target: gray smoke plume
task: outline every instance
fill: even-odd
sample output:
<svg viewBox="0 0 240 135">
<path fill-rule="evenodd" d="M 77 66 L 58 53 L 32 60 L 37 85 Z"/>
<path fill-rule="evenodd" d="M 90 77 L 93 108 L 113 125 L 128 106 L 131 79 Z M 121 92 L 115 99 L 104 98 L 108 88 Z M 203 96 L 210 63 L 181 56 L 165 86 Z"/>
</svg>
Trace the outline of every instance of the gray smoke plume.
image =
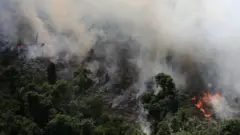
<svg viewBox="0 0 240 135">
<path fill-rule="evenodd" d="M 124 69 L 135 76 L 129 78 L 129 84 L 123 89 L 129 89 L 133 86 L 138 87 L 138 95 L 146 91 L 145 82 L 158 73 L 163 72 L 171 75 L 174 79 L 178 87 L 185 87 L 185 89 L 200 92 L 204 89 L 215 89 L 221 91 L 224 101 L 221 108 L 225 108 L 231 110 L 223 117 L 222 112 L 215 108 L 217 114 L 221 117 L 225 118 L 230 118 L 240 109 L 231 105 L 233 95 L 239 95 L 240 63 L 238 58 L 240 54 L 239 36 L 240 34 L 239 24 L 240 19 L 238 15 L 240 11 L 238 7 L 240 3 L 236 0 L 187 0 L 183 1 L 173 0 L 104 0 L 99 1 L 95 0 L 7 0 L 0 0 L 0 32 L 5 41 L 7 40 L 14 44 L 21 40 L 27 43 L 33 42 L 38 32 L 38 43 L 45 43 L 44 47 L 34 46 L 28 46 L 28 58 L 45 57 L 59 57 L 60 52 L 77 55 L 79 60 L 82 61 L 92 47 L 99 60 L 94 61 L 88 65 L 97 74 L 98 68 L 105 70 L 109 73 L 110 78 L 115 78 L 111 84 L 116 84 L 120 82 L 115 72 L 121 72 L 120 67 L 127 65 Z M 129 70 L 128 66 L 130 66 L 135 71 Z"/>
</svg>

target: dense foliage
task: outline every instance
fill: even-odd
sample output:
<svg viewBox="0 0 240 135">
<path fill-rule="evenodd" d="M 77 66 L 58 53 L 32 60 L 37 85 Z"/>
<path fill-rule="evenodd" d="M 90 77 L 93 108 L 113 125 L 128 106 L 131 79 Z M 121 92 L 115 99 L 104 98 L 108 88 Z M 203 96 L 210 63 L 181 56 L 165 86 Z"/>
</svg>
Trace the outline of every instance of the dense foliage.
<svg viewBox="0 0 240 135">
<path fill-rule="evenodd" d="M 0 134 L 3 135 L 131 135 L 129 134 L 138 135 L 143 134 L 135 123 L 130 123 L 118 113 L 110 112 L 105 111 L 103 100 L 104 90 L 94 87 L 95 82 L 90 78 L 91 72 L 86 69 L 76 69 L 73 79 L 69 80 L 57 79 L 56 83 L 47 76 L 52 74 L 47 72 L 48 67 L 47 63 L 40 59 L 29 61 L 10 59 L 13 61 L 9 61 L 2 59 L 2 63 L 0 69 L 0 85 L 1 89 L 0 94 Z"/>
<path fill-rule="evenodd" d="M 77 68 L 74 73 L 72 79 L 66 80 L 55 77 L 54 72 L 51 79 L 51 73 L 46 72 L 48 68 L 46 62 L 42 59 L 31 60 L 27 61 L 8 56 L 4 56 L 0 58 L 1 65 L 0 70 L 0 135 L 145 135 L 139 128 L 139 123 L 132 122 L 120 114 L 123 112 L 118 112 L 107 109 L 103 97 L 107 93 L 104 89 L 95 86 L 96 82 L 91 77 L 91 71 L 83 68 Z M 179 135 L 240 135 L 240 119 L 236 119 L 225 121 L 218 121 L 216 120 L 210 121 L 195 113 L 199 111 L 191 104 L 189 93 L 184 93 L 177 90 L 171 76 L 161 73 L 155 76 L 155 81 L 157 85 L 157 90 L 149 90 L 141 96 L 141 101 L 148 113 L 148 120 L 151 124 L 152 135 L 168 135 L 172 134 Z"/>
<path fill-rule="evenodd" d="M 148 110 L 148 118 L 151 122 L 152 135 L 168 135 L 172 134 L 179 135 L 240 135 L 240 119 L 237 118 L 232 120 L 222 121 L 215 119 L 210 120 L 205 118 L 201 115 L 197 115 L 200 111 L 195 108 L 191 101 L 191 93 L 181 92 L 176 89 L 175 85 L 171 76 L 161 73 L 155 77 L 156 84 L 161 87 L 155 95 L 154 90 L 150 90 L 141 97 L 142 101 L 144 105 L 144 108 Z"/>
</svg>

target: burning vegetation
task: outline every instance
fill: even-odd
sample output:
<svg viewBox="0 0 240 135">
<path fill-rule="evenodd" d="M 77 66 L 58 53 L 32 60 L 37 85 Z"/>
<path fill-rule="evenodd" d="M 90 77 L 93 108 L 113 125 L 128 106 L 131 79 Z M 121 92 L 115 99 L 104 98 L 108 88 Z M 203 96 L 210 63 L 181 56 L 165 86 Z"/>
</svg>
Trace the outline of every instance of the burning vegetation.
<svg viewBox="0 0 240 135">
<path fill-rule="evenodd" d="M 8 49 L 0 49 L 0 135 L 108 135 L 234 135 L 240 135 L 240 119 L 230 119 L 229 115 L 226 115 L 227 121 L 222 121 L 221 117 L 215 117 L 218 112 L 225 112 L 227 105 L 222 103 L 226 96 L 219 92 L 202 91 L 206 86 L 206 82 L 217 83 L 214 81 L 219 72 L 215 74 L 215 57 L 209 47 L 200 41 L 206 39 L 204 33 L 202 38 L 198 29 L 195 33 L 195 26 L 206 24 L 203 20 L 196 24 L 199 20 L 194 21 L 188 20 L 182 22 L 182 18 L 189 19 L 194 18 L 179 10 L 190 8 L 179 8 L 177 2 L 172 6 L 172 2 L 161 1 L 157 3 L 148 2 L 137 8 L 139 1 L 118 0 L 114 1 L 104 1 L 99 2 L 90 0 L 86 3 L 82 1 L 50 0 L 45 1 L 35 0 L 22 0 L 16 4 L 14 0 L 1 0 L 0 9 L 0 34 L 7 35 L 11 38 L 0 37 L 0 48 L 6 45 Z M 173 13 L 170 8 L 164 8 L 165 2 L 175 8 Z M 34 41 L 35 32 L 39 32 L 40 44 L 38 41 L 38 34 Z M 195 22 L 191 25 L 181 23 Z M 5 38 L 11 42 L 5 44 Z M 184 16 L 177 16 L 181 12 Z M 201 16 L 196 18 L 209 18 Z M 90 11 L 84 14 L 84 10 Z M 236 97 L 235 102 L 239 102 Z M 240 104 L 236 104 L 238 109 Z"/>
<path fill-rule="evenodd" d="M 68 134 L 85 135 L 146 135 L 140 130 L 138 116 L 139 114 L 138 109 L 142 106 L 148 112 L 146 120 L 150 123 L 144 128 L 149 127 L 147 135 L 157 135 L 167 135 L 171 134 L 176 135 L 186 132 L 195 135 L 200 135 L 207 132 L 214 133 L 209 135 L 218 135 L 219 132 L 224 133 L 229 132 L 238 134 L 239 129 L 229 129 L 229 126 L 238 127 L 240 124 L 240 120 L 231 120 L 226 123 L 223 128 L 215 128 L 220 127 L 221 121 L 217 121 L 213 117 L 215 114 L 211 111 L 221 100 L 222 96 L 219 92 L 213 93 L 206 91 L 200 96 L 195 96 L 191 98 L 192 94 L 189 94 L 185 91 L 177 88 L 172 77 L 164 73 L 157 74 L 149 85 L 152 85 L 140 98 L 136 98 L 137 91 L 139 87 L 135 84 L 138 78 L 138 69 L 131 63 L 128 60 L 130 56 L 126 55 L 127 49 L 124 54 L 121 52 L 116 56 L 118 68 L 108 75 L 107 66 L 112 67 L 108 63 L 114 63 L 107 58 L 103 58 L 91 51 L 85 61 L 86 67 L 76 61 L 63 61 L 67 63 L 68 67 L 60 66 L 60 62 L 47 68 L 47 58 L 27 60 L 23 59 L 5 57 L 0 57 L 1 62 L 6 61 L 11 59 L 12 62 L 7 62 L 7 64 L 1 64 L 0 73 L 0 86 L 3 88 L 1 92 L 0 97 L 3 102 L 0 106 L 2 117 L 0 119 L 3 123 L 0 127 L 0 131 L 6 134 L 15 133 L 23 133 L 27 135 L 52 135 L 64 133 Z M 73 77 L 66 79 L 65 76 L 60 77 L 57 70 L 63 70 L 71 67 L 73 71 L 69 72 L 69 74 L 73 73 Z M 88 69 L 88 65 L 96 61 L 103 65 L 95 68 L 95 72 Z M 193 115 L 189 108 L 198 107 L 201 116 Z M 196 106 L 185 106 L 193 101 Z M 30 126 L 34 126 L 34 131 L 28 130 Z M 14 128 L 19 125 L 19 132 Z M 202 115 L 208 119 L 202 120 Z M 105 75 L 108 76 L 106 80 Z"/>
<path fill-rule="evenodd" d="M 221 94 L 219 92 L 213 93 L 213 94 L 208 91 L 204 92 L 202 97 L 198 97 L 198 99 L 195 95 L 192 99 L 194 102 L 195 100 L 195 106 L 202 112 L 203 116 L 210 120 L 211 120 L 211 116 L 212 116 L 211 112 L 209 111 L 211 108 L 213 104 L 214 103 L 219 102 L 221 97 Z"/>
</svg>

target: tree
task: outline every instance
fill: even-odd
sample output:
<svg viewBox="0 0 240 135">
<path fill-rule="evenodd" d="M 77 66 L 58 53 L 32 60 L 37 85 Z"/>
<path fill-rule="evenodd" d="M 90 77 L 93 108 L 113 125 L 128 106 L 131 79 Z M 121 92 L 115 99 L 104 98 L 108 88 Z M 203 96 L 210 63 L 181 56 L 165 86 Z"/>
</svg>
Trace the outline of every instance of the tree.
<svg viewBox="0 0 240 135">
<path fill-rule="evenodd" d="M 8 88 L 10 92 L 12 95 L 15 94 L 16 90 L 17 90 L 17 86 L 19 82 L 19 73 L 15 66 L 9 65 L 11 66 L 9 66 L 3 70 L 0 74 L 0 83 L 2 84 L 2 88 Z"/>
<path fill-rule="evenodd" d="M 178 132 L 174 135 L 194 135 L 189 132 L 185 131 L 184 131 L 180 131 L 182 132 Z"/>
<path fill-rule="evenodd" d="M 54 86 L 53 87 L 51 91 L 48 92 L 51 92 L 52 102 L 54 106 L 55 107 L 59 109 L 64 108 L 66 108 L 68 104 L 71 100 L 73 92 L 70 85 L 69 85 L 67 81 L 62 80 L 58 80 Z"/>
<path fill-rule="evenodd" d="M 31 92 L 27 92 L 24 97 L 25 107 L 26 111 L 29 115 L 29 116 L 33 118 L 34 120 L 40 127 L 44 127 L 45 125 L 48 121 L 50 115 L 49 111 L 52 107 L 51 102 L 48 98 L 43 96 L 43 95 L 37 93 L 37 92 L 29 91 Z"/>
<path fill-rule="evenodd" d="M 239 118 L 235 119 L 229 120 L 225 122 L 223 127 L 221 131 L 221 135 L 240 135 L 240 119 Z"/>
<path fill-rule="evenodd" d="M 148 110 L 148 116 L 149 120 L 154 121 L 152 122 L 156 124 L 152 124 L 153 130 L 157 130 L 157 123 L 161 122 L 165 117 L 168 113 L 175 113 L 177 112 L 179 107 L 178 94 L 174 84 L 173 79 L 169 76 L 163 73 L 159 73 L 155 78 L 157 85 L 161 87 L 161 89 L 155 96 L 153 92 L 153 91 L 148 92 L 144 94 L 141 98 L 142 103 L 143 101 L 144 107 L 144 108 Z"/>
<path fill-rule="evenodd" d="M 97 125 L 94 129 L 94 134 L 97 135 L 128 135 L 129 131 L 130 129 L 131 131 L 131 127 L 126 121 L 125 122 L 123 118 L 118 116 L 112 115 L 105 115 L 107 114 L 103 115 L 102 116 L 99 121 L 98 119 Z"/>
<path fill-rule="evenodd" d="M 76 70 L 72 79 L 57 79 L 56 72 L 56 67 L 54 63 L 50 63 L 48 67 L 49 60 L 44 58 L 27 60 L 20 58 L 7 56 L 1 57 L 4 54 L 0 53 L 0 61 L 4 64 L 0 64 L 0 135 L 53 135 L 57 134 L 88 135 L 144 135 L 139 126 L 139 122 L 133 122 L 132 119 L 135 115 L 125 115 L 124 111 L 130 108 L 120 109 L 112 109 L 109 105 L 109 101 L 119 93 L 109 90 L 110 93 L 104 92 L 107 81 L 94 82 L 95 79 L 101 80 L 105 74 L 104 66 L 97 70 L 97 74 L 92 74 L 90 70 L 82 67 L 79 70 L 79 65 L 73 57 L 69 63 L 72 69 Z M 201 116 L 195 115 L 194 112 L 196 109 L 191 100 L 191 92 L 177 89 L 175 85 L 172 77 L 163 73 L 161 73 L 152 78 L 148 84 L 148 91 L 142 95 L 140 100 L 144 107 L 148 112 L 147 117 L 151 127 L 152 135 L 239 135 L 239 119 L 228 120 L 222 125 L 222 121 L 212 117 L 212 121 L 205 119 Z M 113 82 L 112 88 L 117 89 L 121 88 L 126 89 L 137 81 L 138 75 L 134 66 L 130 64 L 124 58 L 120 60 L 120 69 L 115 71 L 121 74 L 116 75 L 117 80 Z M 158 88 L 153 87 L 155 83 Z M 64 68 L 59 65 L 59 69 Z"/>
<path fill-rule="evenodd" d="M 156 134 L 157 135 L 169 135 L 170 133 L 169 127 L 167 122 L 162 122 L 158 124 L 158 130 Z"/>
<path fill-rule="evenodd" d="M 159 85 L 162 89 L 164 93 L 169 94 L 174 94 L 176 91 L 175 85 L 171 76 L 167 75 L 163 73 L 159 73 L 159 74 L 155 76 L 155 80 L 157 84 L 158 87 Z"/>
<path fill-rule="evenodd" d="M 177 118 L 173 117 L 171 121 L 170 126 L 171 128 L 174 133 L 178 132 L 181 128 L 182 124 L 181 126 L 181 122 L 179 122 Z"/>
<path fill-rule="evenodd" d="M 90 88 L 94 83 L 94 82 L 89 76 L 92 74 L 90 70 L 84 69 L 81 69 L 77 70 L 74 74 L 74 78 L 73 83 L 75 87 L 76 85 L 78 89 L 75 90 L 76 94 L 85 93 L 86 93 L 86 90 Z"/>
<path fill-rule="evenodd" d="M 41 135 L 42 133 L 41 129 L 35 123 L 29 119 L 18 115 L 8 114 L 2 114 L 1 118 L 0 119 L 0 131 L 8 135 Z"/>
<path fill-rule="evenodd" d="M 49 63 L 47 71 L 48 73 L 48 80 L 49 84 L 55 84 L 56 82 L 57 77 L 56 74 L 56 67 L 54 63 L 50 62 L 50 65 Z"/>
<path fill-rule="evenodd" d="M 79 122 L 70 116 L 66 115 L 57 114 L 53 119 L 49 121 L 49 122 L 46 126 L 46 130 L 44 131 L 44 135 L 80 135 L 80 131 L 79 130 L 81 129 L 80 124 Z"/>
<path fill-rule="evenodd" d="M 103 102 L 101 97 L 100 96 L 92 95 L 91 97 L 87 97 L 82 99 L 83 100 L 79 100 L 77 104 L 78 104 L 77 109 L 78 111 L 82 113 L 85 118 L 90 118 L 90 117 L 94 118 L 98 118 L 102 115 L 103 107 Z"/>
</svg>

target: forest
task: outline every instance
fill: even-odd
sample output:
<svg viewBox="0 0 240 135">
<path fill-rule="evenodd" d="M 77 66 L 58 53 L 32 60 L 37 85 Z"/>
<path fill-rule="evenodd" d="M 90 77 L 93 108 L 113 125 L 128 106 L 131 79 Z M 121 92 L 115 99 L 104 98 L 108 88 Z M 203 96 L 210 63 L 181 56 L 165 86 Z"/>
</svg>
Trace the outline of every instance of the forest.
<svg viewBox="0 0 240 135">
<path fill-rule="evenodd" d="M 204 117 L 204 113 L 194 105 L 196 98 L 193 93 L 176 88 L 173 78 L 167 74 L 163 73 L 156 74 L 153 78 L 156 87 L 149 86 L 147 91 L 132 101 L 129 100 L 118 108 L 111 107 L 111 96 L 122 94 L 118 91 L 108 90 L 102 85 L 109 80 L 101 78 L 102 83 L 97 82 L 93 76 L 91 71 L 85 67 L 81 66 L 74 61 L 69 64 L 73 67 L 73 78 L 63 78 L 57 74 L 58 70 L 62 68 L 60 64 L 51 62 L 47 59 L 43 58 L 39 58 L 28 60 L 20 58 L 16 55 L 16 51 L 8 49 L 4 49 L 0 54 L 0 89 L 0 135 L 149 135 L 147 134 L 156 135 L 240 135 L 240 118 L 235 118 L 228 120 L 222 120 L 215 116 L 210 105 L 207 112 L 211 112 L 211 117 L 209 116 Z M 144 132 L 141 126 L 142 122 L 138 120 L 139 112 L 140 106 L 147 112 L 146 119 L 148 121 L 151 133 Z M 125 74 L 119 74 L 122 80 L 114 86 L 123 88 L 131 81 L 131 77 L 128 77 L 129 73 Z M 124 106 L 125 103 L 129 106 Z"/>
<path fill-rule="evenodd" d="M 0 135 L 240 135 L 240 92 L 239 88 L 240 70 L 240 28 L 239 7 L 240 3 L 236 0 L 144 0 L 11 0 L 0 0 Z"/>
</svg>

